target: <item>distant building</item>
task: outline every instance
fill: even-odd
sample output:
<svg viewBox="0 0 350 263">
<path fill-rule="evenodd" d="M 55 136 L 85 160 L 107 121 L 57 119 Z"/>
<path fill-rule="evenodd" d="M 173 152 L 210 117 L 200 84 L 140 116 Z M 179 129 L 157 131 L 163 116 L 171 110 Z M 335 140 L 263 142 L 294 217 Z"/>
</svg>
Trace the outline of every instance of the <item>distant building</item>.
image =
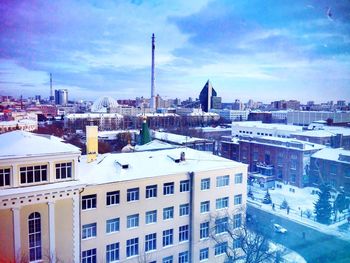
<svg viewBox="0 0 350 263">
<path fill-rule="evenodd" d="M 211 109 L 215 107 L 221 108 L 221 98 L 219 97 L 217 97 L 217 93 L 214 89 L 210 81 L 208 80 L 200 93 L 199 98 L 201 105 L 201 107 L 204 112 L 208 112 Z M 215 102 L 215 105 L 213 105 L 213 102 Z"/>
<path fill-rule="evenodd" d="M 320 120 L 324 121 L 331 120 L 335 124 L 343 124 L 345 125 L 350 122 L 350 111 L 343 112 L 339 112 L 317 111 L 289 111 L 287 114 L 287 123 L 297 125 L 306 126 L 315 121 L 320 121 Z"/>
<path fill-rule="evenodd" d="M 272 113 L 270 112 L 263 112 L 254 111 L 250 112 L 248 117 L 248 121 L 260 121 L 264 123 L 272 123 Z"/>
<path fill-rule="evenodd" d="M 249 112 L 251 111 L 247 110 L 237 110 L 221 109 L 219 110 L 215 109 L 211 109 L 210 112 L 213 112 L 219 114 L 221 118 L 222 118 L 227 121 L 246 121 L 248 118 Z"/>
<path fill-rule="evenodd" d="M 66 89 L 58 89 L 60 90 L 55 90 L 55 104 L 60 105 L 64 105 L 68 104 L 68 90 Z"/>
<path fill-rule="evenodd" d="M 242 136 L 247 135 L 255 137 L 256 136 L 267 136 L 287 138 L 290 137 L 293 133 L 302 131 L 302 127 L 298 126 L 289 125 L 281 124 L 267 124 L 257 121 L 256 122 L 250 121 L 244 122 L 233 122 L 231 128 L 232 126 L 232 136 Z"/>
<path fill-rule="evenodd" d="M 244 110 L 244 106 L 242 102 L 238 99 L 236 99 L 234 103 L 232 105 L 232 109 L 235 110 L 241 111 Z"/>
<path fill-rule="evenodd" d="M 315 153 L 311 156 L 310 171 L 310 184 L 314 186 L 319 186 L 324 183 L 329 184 L 338 190 L 342 188 L 350 195 L 350 150 L 337 149 L 325 148 Z"/>
</svg>

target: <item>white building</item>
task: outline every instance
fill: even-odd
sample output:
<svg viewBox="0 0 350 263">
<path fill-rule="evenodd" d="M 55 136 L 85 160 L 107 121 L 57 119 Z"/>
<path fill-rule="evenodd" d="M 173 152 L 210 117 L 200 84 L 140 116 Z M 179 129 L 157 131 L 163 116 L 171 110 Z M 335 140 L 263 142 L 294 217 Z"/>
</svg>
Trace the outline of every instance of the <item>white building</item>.
<svg viewBox="0 0 350 263">
<path fill-rule="evenodd" d="M 291 137 L 291 134 L 302 131 L 302 127 L 298 126 L 279 124 L 266 124 L 259 121 L 248 121 L 244 122 L 232 122 L 232 136 L 248 135 L 253 136 L 270 136 L 286 138 Z"/>
</svg>

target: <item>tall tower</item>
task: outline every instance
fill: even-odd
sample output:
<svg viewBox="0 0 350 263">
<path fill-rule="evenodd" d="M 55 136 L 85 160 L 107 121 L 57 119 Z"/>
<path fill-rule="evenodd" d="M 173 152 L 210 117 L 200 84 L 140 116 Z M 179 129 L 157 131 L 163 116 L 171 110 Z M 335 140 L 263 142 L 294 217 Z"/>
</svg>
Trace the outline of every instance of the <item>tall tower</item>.
<svg viewBox="0 0 350 263">
<path fill-rule="evenodd" d="M 50 102 L 54 103 L 52 102 L 54 102 L 54 97 L 52 85 L 52 75 L 50 72 L 50 99 L 49 97 Z"/>
<path fill-rule="evenodd" d="M 155 51 L 155 37 L 153 32 L 152 37 L 152 60 L 151 77 L 151 94 L 150 107 L 152 110 L 156 110 L 155 95 L 155 75 L 154 77 L 155 63 L 154 59 Z"/>
</svg>

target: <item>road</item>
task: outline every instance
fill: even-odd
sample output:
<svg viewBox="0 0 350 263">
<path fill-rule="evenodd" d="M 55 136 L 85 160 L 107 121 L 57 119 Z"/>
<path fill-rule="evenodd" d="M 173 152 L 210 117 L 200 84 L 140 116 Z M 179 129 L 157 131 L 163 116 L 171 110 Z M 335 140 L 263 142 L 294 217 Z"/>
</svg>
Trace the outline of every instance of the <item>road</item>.
<svg viewBox="0 0 350 263">
<path fill-rule="evenodd" d="M 305 258 L 306 261 L 312 263 L 350 263 L 350 243 L 337 238 L 337 237 L 328 235 L 289 220 L 269 213 L 248 204 L 248 208 L 247 212 L 254 218 L 248 223 L 248 228 L 252 229 L 257 228 L 271 240 L 295 251 Z M 273 224 L 276 223 L 282 226 L 289 231 L 285 234 L 276 233 L 273 229 Z M 305 234 L 305 239 L 303 239 L 303 231 Z"/>
</svg>

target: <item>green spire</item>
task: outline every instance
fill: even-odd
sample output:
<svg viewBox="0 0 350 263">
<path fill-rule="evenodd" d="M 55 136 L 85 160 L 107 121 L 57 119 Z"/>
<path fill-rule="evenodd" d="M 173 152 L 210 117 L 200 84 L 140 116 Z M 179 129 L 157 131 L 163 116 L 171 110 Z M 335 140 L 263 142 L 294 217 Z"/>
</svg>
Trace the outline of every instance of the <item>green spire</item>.
<svg viewBox="0 0 350 263">
<path fill-rule="evenodd" d="M 144 118 L 143 121 L 141 131 L 140 130 L 141 145 L 143 145 L 151 141 L 151 137 L 148 125 L 147 126 L 146 118 Z"/>
</svg>

